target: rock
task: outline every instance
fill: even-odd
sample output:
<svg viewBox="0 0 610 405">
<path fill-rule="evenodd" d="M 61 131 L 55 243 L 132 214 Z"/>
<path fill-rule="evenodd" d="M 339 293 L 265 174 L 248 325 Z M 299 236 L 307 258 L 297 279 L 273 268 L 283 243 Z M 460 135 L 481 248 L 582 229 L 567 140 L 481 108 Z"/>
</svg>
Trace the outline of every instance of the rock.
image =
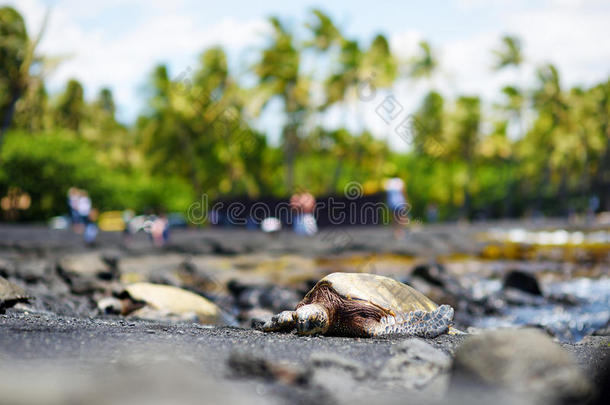
<svg viewBox="0 0 610 405">
<path fill-rule="evenodd" d="M 310 358 L 310 367 L 314 370 L 329 369 L 346 371 L 354 380 L 364 380 L 368 375 L 368 371 L 364 364 L 346 358 L 329 353 L 313 353 Z"/>
<path fill-rule="evenodd" d="M 583 401 L 590 393 L 590 384 L 568 352 L 563 349 L 542 332 L 532 329 L 506 330 L 489 331 L 468 337 L 457 350 L 453 367 L 452 388 L 472 386 L 482 386 L 492 388 L 502 388 L 520 395 L 533 396 L 541 401 L 556 400 L 566 400 Z"/>
<path fill-rule="evenodd" d="M 49 260 L 39 259 L 35 259 L 33 260 L 29 260 L 21 261 L 17 263 L 17 270 L 15 275 L 17 275 L 27 283 L 34 283 L 44 281 L 46 276 L 51 272 L 51 266 Z"/>
<path fill-rule="evenodd" d="M 501 292 L 498 298 L 505 301 L 505 305 L 518 306 L 532 306 L 532 307 L 545 305 L 548 304 L 548 300 L 541 296 L 532 294 L 518 289 L 508 288 Z"/>
<path fill-rule="evenodd" d="M 159 309 L 149 306 L 145 306 L 130 313 L 130 316 L 142 319 L 154 320 L 170 322 L 187 322 L 189 323 L 200 322 L 200 317 L 196 312 L 188 311 L 178 313 L 165 309 Z M 213 323 L 208 321 L 203 323 Z"/>
<path fill-rule="evenodd" d="M 403 355 L 413 363 L 429 363 L 434 365 L 441 370 L 448 370 L 451 365 L 451 357 L 442 350 L 436 348 L 429 343 L 422 339 L 416 338 L 409 338 L 392 347 L 391 352 L 395 355 Z"/>
<path fill-rule="evenodd" d="M 131 313 L 143 317 L 149 317 L 155 314 L 154 319 L 158 319 L 157 315 L 162 316 L 162 314 L 185 315 L 187 319 L 191 317 L 191 314 L 195 314 L 199 322 L 207 324 L 216 324 L 221 323 L 222 314 L 219 308 L 212 302 L 201 296 L 186 290 L 171 286 L 147 283 L 135 283 L 125 287 L 125 292 L 135 301 L 142 301 L 146 303 L 149 308 L 160 312 L 154 313 L 143 308 L 135 311 L 139 313 Z"/>
<path fill-rule="evenodd" d="M 610 355 L 608 355 L 600 368 L 601 371 L 595 377 L 595 383 L 596 387 L 593 399 L 590 403 L 592 405 L 605 405 L 610 403 Z"/>
<path fill-rule="evenodd" d="M 82 276 L 97 276 L 98 273 L 104 273 L 110 271 L 108 264 L 102 259 L 98 253 L 84 253 L 86 254 L 70 255 L 58 260 L 58 265 L 61 269 L 64 272 L 81 275 Z"/>
<path fill-rule="evenodd" d="M 446 273 L 445 268 L 441 264 L 434 262 L 427 264 L 421 264 L 414 267 L 411 273 L 411 277 L 415 277 L 420 278 L 424 280 L 428 283 L 440 287 L 445 287 L 444 277 Z"/>
<path fill-rule="evenodd" d="M 310 388 L 317 388 L 324 392 L 328 392 L 333 394 L 334 398 L 341 399 L 341 403 L 352 403 L 357 399 L 370 392 L 370 387 L 369 382 L 376 377 L 371 372 L 370 367 L 358 361 L 332 353 L 315 352 L 310 356 L 309 369 L 309 384 Z"/>
<path fill-rule="evenodd" d="M 119 315 L 123 313 L 123 309 L 124 307 L 123 302 L 119 299 L 115 297 L 104 297 L 97 302 L 97 306 L 100 311 L 104 314 L 108 314 Z"/>
<path fill-rule="evenodd" d="M 409 389 L 416 389 L 421 390 L 433 381 L 439 375 L 448 371 L 451 365 L 451 360 L 450 356 L 441 350 L 434 347 L 423 340 L 414 338 L 405 340 L 392 349 L 392 352 L 396 354 L 386 362 L 380 374 L 380 378 L 391 381 L 399 385 Z M 447 381 L 442 381 L 435 390 L 440 395 L 446 389 Z"/>
<path fill-rule="evenodd" d="M 270 310 L 274 313 L 278 313 L 284 310 L 293 310 L 300 301 L 302 296 L 292 289 L 281 287 L 274 285 L 252 285 L 244 284 L 236 280 L 231 280 L 227 286 L 230 292 L 234 296 L 237 306 L 241 309 L 246 310 L 254 308 L 262 308 Z"/>
<path fill-rule="evenodd" d="M 242 322 L 243 325 L 251 327 L 255 329 L 262 325 L 266 322 L 270 320 L 274 314 L 272 311 L 266 309 L 258 308 L 253 308 L 253 309 L 242 311 L 239 316 L 238 320 Z"/>
<path fill-rule="evenodd" d="M 520 270 L 512 270 L 504 276 L 503 285 L 504 289 L 512 288 L 537 296 L 543 296 L 542 291 L 537 280 L 534 275 Z"/>
<path fill-rule="evenodd" d="M 106 292 L 110 287 L 109 282 L 118 278 L 117 270 L 112 268 L 96 253 L 87 253 L 83 254 L 66 256 L 58 261 L 56 266 L 57 274 L 69 287 L 72 293 L 78 295 L 89 295 L 98 292 Z"/>
<path fill-rule="evenodd" d="M 258 380 L 268 384 L 267 386 L 258 385 L 257 391 L 259 394 L 268 390 L 284 400 L 279 403 L 302 404 L 333 405 L 337 403 L 335 396 L 338 389 L 345 389 L 345 386 L 335 386 L 330 390 L 313 382 L 311 369 L 305 366 L 299 366 L 280 361 L 274 361 L 242 351 L 234 351 L 227 360 L 227 366 L 230 372 L 229 376 L 233 378 L 252 379 Z"/>
<path fill-rule="evenodd" d="M 12 307 L 18 303 L 24 302 L 28 302 L 31 297 L 26 293 L 24 289 L 0 276 L 0 313 L 4 313 L 5 309 Z"/>
<path fill-rule="evenodd" d="M 14 275 L 17 267 L 14 262 L 8 259 L 1 257 L 0 258 L 0 276 L 4 277 L 8 277 Z"/>
<path fill-rule="evenodd" d="M 609 319 L 604 326 L 594 331 L 591 335 L 596 336 L 601 336 L 610 337 L 610 319 Z"/>
<path fill-rule="evenodd" d="M 257 378 L 272 382 L 279 382 L 291 385 L 306 385 L 309 381 L 309 373 L 306 369 L 279 362 L 273 362 L 264 358 L 240 351 L 234 351 L 229 357 L 227 361 L 227 365 L 233 377 L 240 378 Z"/>
</svg>

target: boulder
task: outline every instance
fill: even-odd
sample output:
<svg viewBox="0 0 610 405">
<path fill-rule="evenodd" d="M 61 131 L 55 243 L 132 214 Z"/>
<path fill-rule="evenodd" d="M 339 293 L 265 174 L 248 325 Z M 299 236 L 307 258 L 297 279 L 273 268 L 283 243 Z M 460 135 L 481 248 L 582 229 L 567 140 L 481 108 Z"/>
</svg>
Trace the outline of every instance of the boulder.
<svg viewBox="0 0 610 405">
<path fill-rule="evenodd" d="M 142 282 L 144 283 L 135 283 L 125 287 L 125 291 L 133 301 L 140 301 L 146 303 L 146 307 L 137 310 L 132 315 L 148 318 L 163 318 L 165 313 L 170 320 L 174 319 L 173 315 L 188 320 L 194 314 L 200 323 L 211 324 L 216 324 L 221 323 L 222 315 L 221 310 L 213 303 L 207 299 L 192 292 L 177 287 Z M 149 310 L 156 310 L 154 313 Z"/>
<path fill-rule="evenodd" d="M 508 329 L 485 332 L 468 337 L 458 349 L 454 360 L 451 387 L 483 386 L 495 389 L 500 388 L 519 395 L 531 396 L 540 401 L 581 401 L 588 397 L 591 391 L 590 383 L 569 353 L 562 348 L 549 337 L 540 331 L 532 329 Z"/>
<path fill-rule="evenodd" d="M 420 390 L 427 386 L 439 375 L 448 371 L 451 365 L 451 357 L 443 351 L 434 347 L 422 339 L 412 338 L 402 342 L 392 349 L 394 356 L 387 361 L 379 376 L 384 380 L 394 382 L 409 389 L 416 389 Z M 440 394 L 447 386 L 442 381 L 434 391 Z"/>
<path fill-rule="evenodd" d="M 538 282 L 538 281 L 534 275 L 520 270 L 512 270 L 506 274 L 503 280 L 503 289 L 511 288 L 515 289 L 537 296 L 543 296 L 542 291 Z"/>
</svg>

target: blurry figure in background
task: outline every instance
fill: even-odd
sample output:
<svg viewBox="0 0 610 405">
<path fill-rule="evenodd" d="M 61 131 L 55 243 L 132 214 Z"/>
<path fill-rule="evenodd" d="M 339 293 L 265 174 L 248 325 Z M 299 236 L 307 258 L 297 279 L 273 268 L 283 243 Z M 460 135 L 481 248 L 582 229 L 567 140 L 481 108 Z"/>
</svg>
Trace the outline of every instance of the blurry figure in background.
<svg viewBox="0 0 610 405">
<path fill-rule="evenodd" d="M 405 231 L 404 227 L 409 223 L 408 213 L 410 208 L 407 203 L 407 200 L 404 181 L 398 177 L 394 177 L 385 181 L 384 188 L 387 194 L 387 202 L 391 217 L 390 220 L 394 227 L 394 237 L 397 239 L 401 239 L 405 237 Z"/>
<path fill-rule="evenodd" d="M 79 222 L 86 225 L 89 220 L 89 217 L 91 210 L 92 205 L 91 200 L 87 192 L 83 190 L 79 190 L 78 195 L 76 207 L 77 214 L 79 218 Z"/>
<path fill-rule="evenodd" d="M 260 226 L 262 231 L 273 236 L 278 236 L 281 230 L 282 226 L 281 227 L 281 222 L 278 218 L 272 217 L 267 217 L 262 221 Z"/>
<path fill-rule="evenodd" d="M 595 217 L 596 213 L 600 206 L 600 198 L 595 195 L 589 198 L 588 208 L 587 210 L 586 219 L 586 223 L 588 226 L 592 225 L 595 221 Z"/>
<path fill-rule="evenodd" d="M 436 203 L 431 203 L 427 205 L 426 212 L 426 220 L 430 223 L 434 223 L 438 221 L 438 207 Z"/>
<path fill-rule="evenodd" d="M 73 230 L 78 233 L 82 233 L 84 230 L 84 223 L 82 222 L 82 218 L 79 212 L 78 208 L 80 197 L 81 192 L 78 188 L 74 187 L 70 187 L 68 191 L 67 200 L 71 222 L 72 222 Z"/>
<path fill-rule="evenodd" d="M 97 209 L 91 209 L 90 207 L 89 214 L 85 222 L 85 226 L 83 236 L 84 240 L 87 245 L 93 245 L 97 236 L 99 230 L 96 223 L 98 215 Z"/>
<path fill-rule="evenodd" d="M 130 209 L 127 209 L 122 212 L 121 216 L 125 224 L 125 226 L 122 234 L 123 238 L 123 242 L 127 244 L 131 242 L 132 236 L 132 230 L 130 226 L 130 224 L 135 215 L 134 211 Z"/>
<path fill-rule="evenodd" d="M 76 209 L 78 220 L 78 232 L 83 234 L 83 238 L 86 244 L 90 245 L 94 243 L 98 233 L 98 229 L 95 222 L 97 218 L 97 210 L 93 210 L 91 200 L 87 192 L 83 190 L 78 190 L 78 197 L 76 203 Z"/>
<path fill-rule="evenodd" d="M 8 220 L 13 221 L 17 220 L 19 216 L 19 211 L 25 211 L 30 207 L 31 203 L 31 198 L 28 193 L 23 191 L 17 187 L 9 187 L 7 195 L 0 199 L 0 207 L 4 213 L 4 218 Z"/>
<path fill-rule="evenodd" d="M 295 193 L 291 198 L 290 201 L 291 208 L 296 212 L 294 219 L 293 229 L 296 234 L 311 236 L 316 234 L 318 230 L 317 222 L 313 214 L 316 203 L 315 197 L 309 192 Z"/>
<path fill-rule="evenodd" d="M 150 232 L 153 242 L 155 246 L 160 247 L 164 246 L 167 242 L 169 238 L 169 222 L 165 214 L 161 213 L 157 218 L 153 220 L 151 225 Z"/>
</svg>

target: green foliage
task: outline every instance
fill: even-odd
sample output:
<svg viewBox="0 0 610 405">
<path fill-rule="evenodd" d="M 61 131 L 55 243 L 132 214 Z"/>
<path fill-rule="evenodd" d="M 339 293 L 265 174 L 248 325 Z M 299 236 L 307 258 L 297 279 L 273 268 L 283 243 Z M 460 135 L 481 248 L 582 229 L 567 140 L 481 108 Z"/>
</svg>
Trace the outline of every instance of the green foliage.
<svg viewBox="0 0 610 405">
<path fill-rule="evenodd" d="M 419 51 L 418 55 L 414 58 L 411 70 L 411 76 L 415 78 L 425 78 L 429 79 L 433 74 L 438 66 L 438 62 L 430 44 L 426 41 L 421 41 L 419 44 Z"/>
<path fill-rule="evenodd" d="M 24 88 L 24 73 L 23 68 L 28 58 L 28 52 L 29 40 L 24 21 L 19 13 L 11 7 L 2 7 L 0 10 L 0 127 L 0 137 L 8 124 L 12 116 L 15 103 L 20 96 Z"/>
<path fill-rule="evenodd" d="M 139 173 L 126 173 L 114 171 L 99 162 L 93 149 L 77 139 L 70 132 L 61 131 L 50 133 L 38 134 L 34 136 L 23 132 L 8 132 L 2 152 L 2 163 L 0 179 L 0 189 L 5 192 L 9 187 L 17 187 L 31 195 L 32 207 L 22 219 L 36 219 L 65 213 L 67 209 L 66 194 L 69 187 L 74 186 L 88 190 L 95 206 L 102 210 L 132 208 L 142 212 L 148 209 L 163 208 L 171 210 L 184 211 L 193 197 L 188 186 L 177 179 L 154 178 Z"/>
<path fill-rule="evenodd" d="M 501 38 L 501 47 L 498 49 L 493 51 L 496 61 L 494 67 L 495 70 L 500 70 L 509 66 L 519 67 L 523 62 L 523 57 L 521 41 L 518 37 L 508 35 Z"/>
<path fill-rule="evenodd" d="M 31 40 L 20 15 L 11 7 L 1 7 L 0 16 L 0 194 L 5 194 L 9 187 L 18 187 L 32 195 L 32 206 L 21 219 L 41 219 L 66 212 L 66 192 L 71 185 L 87 189 L 100 210 L 132 208 L 139 212 L 150 210 L 186 211 L 192 201 L 205 193 L 212 199 L 225 196 L 288 196 L 297 189 L 308 189 L 316 195 L 342 193 L 345 185 L 355 180 L 363 184 L 365 192 L 381 191 L 384 178 L 397 175 L 405 180 L 413 216 L 423 218 L 429 204 L 437 204 L 442 219 L 523 214 L 537 208 L 553 215 L 563 213 L 569 208 L 584 207 L 589 196 L 600 196 L 602 208 L 610 211 L 610 80 L 587 88 L 562 88 L 559 69 L 549 63 L 538 68 L 535 85 L 530 88 L 516 82 L 503 87 L 497 104 L 488 109 L 477 95 L 448 98 L 430 85 L 440 63 L 430 43 L 422 41 L 416 54 L 406 63 L 392 54 L 387 38 L 380 34 L 365 43 L 348 37 L 322 10 L 312 10 L 303 39 L 298 36 L 302 31 L 278 18 L 271 18 L 267 41 L 251 69 L 257 82 L 245 88 L 230 66 L 225 51 L 217 46 L 203 51 L 195 68 L 171 74 L 164 65 L 154 67 L 147 86 L 146 107 L 134 125 L 124 125 L 116 121 L 116 106 L 111 89 L 102 89 L 92 101 L 85 100 L 83 86 L 71 79 L 59 95 L 47 95 L 42 67 L 54 60 L 34 52 L 41 35 Z M 391 91 L 401 71 L 411 80 L 427 79 L 429 90 L 413 114 L 413 148 L 404 153 L 393 152 L 385 141 L 364 130 L 350 132 L 346 121 L 331 129 L 320 125 L 330 108 L 345 109 L 346 105 L 375 108 L 356 97 L 363 85 Z M 271 100 L 281 101 L 283 129 L 278 147 L 268 144 L 266 135 L 253 128 L 251 120 L 267 108 Z M 494 69 L 521 68 L 525 63 L 519 38 L 504 36 L 495 52 Z M 304 54 L 317 58 L 312 69 L 303 63 Z M 5 142 L 2 147 L 2 134 L 8 129 Z"/>
<path fill-rule="evenodd" d="M 82 85 L 76 80 L 72 79 L 68 81 L 65 92 L 60 97 L 60 99 L 56 108 L 56 121 L 60 127 L 71 129 L 72 131 L 79 132 L 84 117 L 85 111 L 84 91 Z"/>
</svg>

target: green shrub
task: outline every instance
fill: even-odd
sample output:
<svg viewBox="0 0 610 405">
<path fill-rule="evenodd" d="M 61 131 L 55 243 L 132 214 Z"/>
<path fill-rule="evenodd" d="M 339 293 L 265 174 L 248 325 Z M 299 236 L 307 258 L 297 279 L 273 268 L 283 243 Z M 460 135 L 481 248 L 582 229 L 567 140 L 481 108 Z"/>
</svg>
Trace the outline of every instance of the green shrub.
<svg viewBox="0 0 610 405">
<path fill-rule="evenodd" d="M 107 210 L 131 208 L 138 212 L 144 212 L 149 210 L 186 211 L 193 198 L 189 186 L 179 179 L 154 178 L 137 171 L 125 172 L 113 170 L 97 161 L 95 151 L 84 141 L 76 138 L 72 133 L 59 131 L 34 135 L 21 132 L 12 132 L 7 134 L 1 150 L 0 175 L 0 191 L 4 196 L 9 187 L 17 187 L 30 194 L 32 202 L 31 207 L 19 217 L 23 220 L 40 220 L 67 212 L 67 190 L 73 186 L 88 190 L 94 206 L 103 211 Z"/>
</svg>

